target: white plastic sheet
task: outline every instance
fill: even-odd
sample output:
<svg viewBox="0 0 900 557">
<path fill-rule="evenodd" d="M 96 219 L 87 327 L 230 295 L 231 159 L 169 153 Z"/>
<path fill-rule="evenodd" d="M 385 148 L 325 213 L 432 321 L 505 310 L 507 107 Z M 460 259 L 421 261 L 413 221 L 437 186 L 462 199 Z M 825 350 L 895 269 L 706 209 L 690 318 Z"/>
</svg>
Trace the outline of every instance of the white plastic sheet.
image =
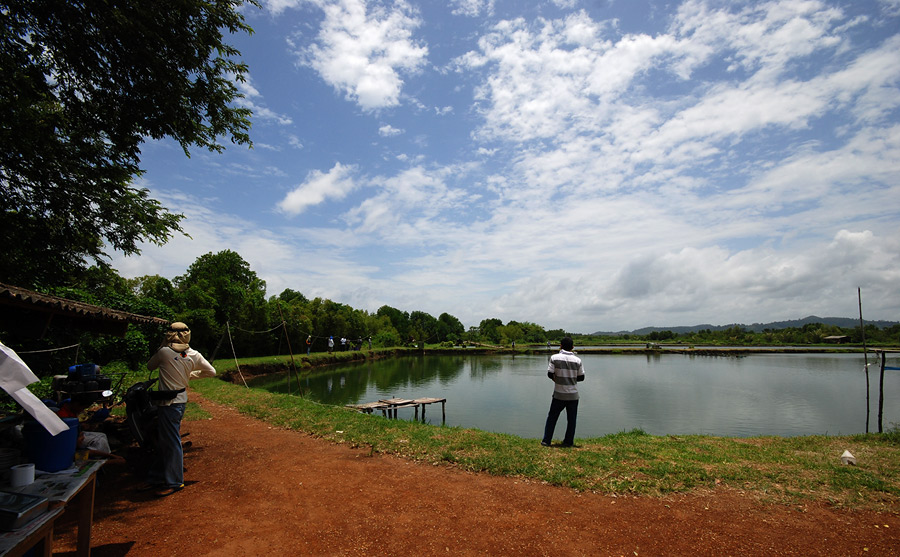
<svg viewBox="0 0 900 557">
<path fill-rule="evenodd" d="M 27 385 L 39 381 L 38 378 L 13 350 L 0 342 L 0 386 L 46 429 L 52 435 L 56 435 L 70 428 L 60 418 L 32 393 L 27 389 Z"/>
</svg>

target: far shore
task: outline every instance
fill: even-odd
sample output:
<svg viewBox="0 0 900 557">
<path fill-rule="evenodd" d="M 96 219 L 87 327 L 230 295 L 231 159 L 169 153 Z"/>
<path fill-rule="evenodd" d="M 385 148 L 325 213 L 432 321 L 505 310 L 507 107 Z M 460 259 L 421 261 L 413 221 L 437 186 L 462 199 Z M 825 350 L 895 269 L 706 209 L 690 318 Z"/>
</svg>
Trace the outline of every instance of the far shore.
<svg viewBox="0 0 900 557">
<path fill-rule="evenodd" d="M 514 348 L 501 346 L 483 345 L 462 347 L 428 346 L 423 350 L 416 347 L 396 347 L 370 350 L 366 349 L 352 351 L 314 352 L 309 355 L 299 354 L 239 359 L 241 374 L 237 374 L 237 365 L 234 359 L 226 357 L 214 360 L 214 365 L 226 381 L 240 383 L 250 377 L 296 369 L 303 373 L 309 373 L 314 369 L 321 371 L 333 366 L 376 359 L 404 356 L 440 355 L 545 355 L 557 352 L 559 346 L 553 346 L 549 349 L 542 345 L 529 344 Z M 845 353 L 862 355 L 863 347 L 849 344 L 825 346 L 731 346 L 727 347 L 705 346 L 695 346 L 680 344 L 640 344 L 598 345 L 575 349 L 575 353 L 582 354 L 637 356 L 641 355 L 650 356 L 671 355 L 713 357 L 744 357 L 750 355 L 773 354 L 812 354 L 819 353 L 838 354 Z M 875 352 L 900 353 L 900 347 L 868 347 L 867 351 L 874 362 Z"/>
</svg>

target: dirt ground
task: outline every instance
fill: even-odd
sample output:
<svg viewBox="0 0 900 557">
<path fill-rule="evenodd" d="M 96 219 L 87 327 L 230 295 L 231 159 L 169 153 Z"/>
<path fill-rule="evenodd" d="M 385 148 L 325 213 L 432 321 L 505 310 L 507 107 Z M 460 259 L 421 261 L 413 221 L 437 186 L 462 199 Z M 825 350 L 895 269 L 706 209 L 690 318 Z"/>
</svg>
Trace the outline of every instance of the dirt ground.
<svg viewBox="0 0 900 557">
<path fill-rule="evenodd" d="M 707 493 L 666 497 L 615 497 L 575 491 L 520 479 L 497 477 L 379 455 L 291 431 L 274 428 L 192 393 L 191 398 L 212 415 L 211 419 L 183 423 L 193 445 L 185 454 L 187 488 L 167 498 L 156 498 L 123 466 L 102 470 L 97 489 L 92 545 L 94 556 L 225 555 L 571 555 L 612 556 L 709 555 L 900 555 L 900 518 L 898 514 L 837 510 L 822 504 L 791 506 L 761 503 L 739 491 L 723 488 Z M 74 555 L 75 539 L 72 523 L 65 523 L 57 531 L 54 555 Z"/>
</svg>

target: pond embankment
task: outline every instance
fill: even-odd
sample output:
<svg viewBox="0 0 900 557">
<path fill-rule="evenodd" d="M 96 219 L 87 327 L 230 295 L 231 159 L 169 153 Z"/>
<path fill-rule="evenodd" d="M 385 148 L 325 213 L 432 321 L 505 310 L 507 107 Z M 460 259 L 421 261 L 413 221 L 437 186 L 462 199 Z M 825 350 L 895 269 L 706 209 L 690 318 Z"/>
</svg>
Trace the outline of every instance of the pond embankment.
<svg viewBox="0 0 900 557">
<path fill-rule="evenodd" d="M 244 359 L 237 363 L 231 359 L 217 359 L 214 365 L 220 372 L 220 377 L 228 382 L 241 383 L 253 377 L 294 370 L 303 375 L 325 370 L 338 365 L 402 356 L 441 355 L 519 355 L 533 355 L 552 354 L 559 350 L 556 346 L 550 349 L 540 345 L 528 345 L 517 348 L 487 345 L 439 347 L 429 347 L 424 350 L 411 347 L 397 347 L 381 349 L 313 353 L 309 355 L 287 355 Z M 737 346 L 721 347 L 674 345 L 632 345 L 591 346 L 575 350 L 579 354 L 659 356 L 659 354 L 716 357 L 743 357 L 749 355 L 785 353 L 807 354 L 816 353 L 857 353 L 862 351 L 862 347 L 845 345 L 838 347 L 767 347 Z"/>
</svg>

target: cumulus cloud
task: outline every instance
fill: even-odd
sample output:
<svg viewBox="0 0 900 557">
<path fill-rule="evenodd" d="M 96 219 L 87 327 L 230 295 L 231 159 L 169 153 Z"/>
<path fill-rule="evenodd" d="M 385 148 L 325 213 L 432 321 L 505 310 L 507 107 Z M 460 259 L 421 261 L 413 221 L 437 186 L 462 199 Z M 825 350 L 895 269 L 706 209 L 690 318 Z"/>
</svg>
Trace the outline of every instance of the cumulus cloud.
<svg viewBox="0 0 900 557">
<path fill-rule="evenodd" d="M 267 295 L 276 295 L 286 288 L 301 291 L 310 298 L 318 296 L 341 300 L 356 307 L 374 310 L 380 306 L 370 307 L 374 290 L 388 288 L 380 281 L 372 280 L 368 289 L 359 287 L 358 278 L 378 272 L 376 267 L 356 261 L 346 249 L 358 243 L 351 235 L 337 229 L 260 227 L 258 223 L 231 212 L 223 211 L 221 200 L 162 189 L 154 189 L 152 195 L 166 206 L 175 207 L 186 216 L 182 226 L 189 236 L 175 235 L 165 247 L 143 243 L 140 256 L 127 257 L 119 253 L 114 254 L 111 264 L 124 276 L 160 275 L 171 279 L 182 274 L 200 256 L 225 250 L 237 251 L 265 283 Z M 309 261 L 318 261 L 318 265 L 309 265 Z M 153 184 L 143 183 L 148 188 Z"/>
<path fill-rule="evenodd" d="M 278 204 L 278 208 L 285 213 L 291 215 L 300 214 L 310 207 L 320 204 L 328 200 L 341 200 L 358 187 L 352 177 L 357 167 L 337 163 L 326 173 L 317 170 L 310 173 L 305 182 L 300 185 L 287 194 Z"/>
<path fill-rule="evenodd" d="M 368 184 L 379 192 L 346 213 L 345 220 L 358 232 L 398 244 L 417 244 L 435 242 L 442 244 L 448 241 L 442 215 L 458 207 L 467 197 L 465 191 L 447 186 L 445 179 L 452 169 L 447 168 L 431 170 L 416 165 L 393 176 L 378 176 Z"/>
<path fill-rule="evenodd" d="M 391 137 L 399 135 L 405 132 L 404 130 L 396 128 L 388 124 L 386 124 L 379 127 L 378 132 L 380 136 L 385 137 Z"/>
<path fill-rule="evenodd" d="M 315 69 L 324 81 L 343 93 L 347 99 L 357 103 L 363 110 L 370 111 L 398 105 L 404 83 L 403 74 L 416 74 L 425 63 L 428 49 L 413 38 L 413 30 L 421 24 L 414 9 L 402 0 L 397 0 L 390 6 L 368 3 L 363 0 L 322 0 L 315 3 L 324 11 L 325 16 L 316 39 L 302 54 L 303 63 Z"/>
</svg>

